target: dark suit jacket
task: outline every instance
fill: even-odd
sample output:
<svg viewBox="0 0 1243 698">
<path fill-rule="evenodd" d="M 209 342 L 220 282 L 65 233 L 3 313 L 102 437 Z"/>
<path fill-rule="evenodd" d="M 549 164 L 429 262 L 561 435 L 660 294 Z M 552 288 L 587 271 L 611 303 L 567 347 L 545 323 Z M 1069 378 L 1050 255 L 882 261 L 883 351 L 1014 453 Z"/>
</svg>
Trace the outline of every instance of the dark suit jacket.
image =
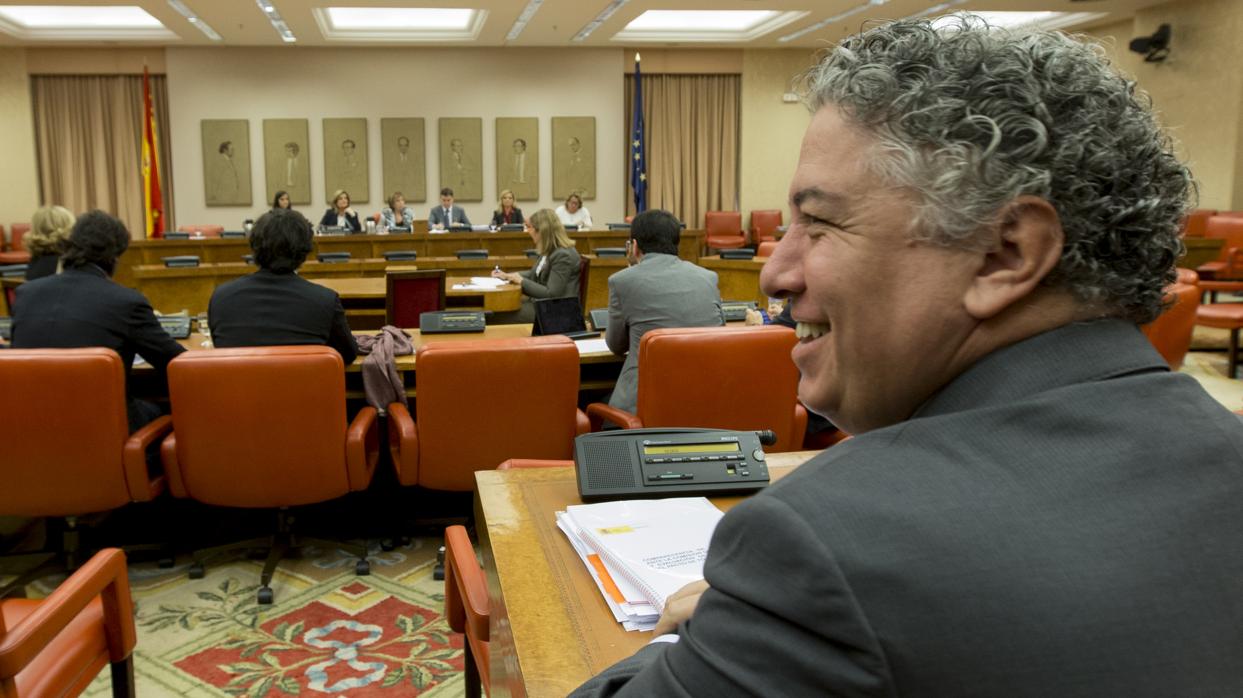
<svg viewBox="0 0 1243 698">
<path fill-rule="evenodd" d="M 450 224 L 446 218 L 444 208 L 438 205 L 431 209 L 429 213 L 428 222 L 429 228 L 438 225 L 448 228 Z M 470 221 L 462 207 L 455 205 L 451 207 L 452 225 L 470 225 Z"/>
<path fill-rule="evenodd" d="M 25 278 L 28 281 L 55 274 L 59 260 L 59 256 L 55 254 L 33 256 L 27 267 Z"/>
<path fill-rule="evenodd" d="M 335 291 L 308 281 L 293 273 L 279 274 L 262 269 L 217 287 L 209 303 L 209 326 L 214 347 L 236 347 L 321 344 L 330 346 L 338 351 L 347 367 L 357 357 L 357 344 L 349 328 L 340 299 Z"/>
<path fill-rule="evenodd" d="M 128 377 L 135 354 L 139 354 L 162 375 L 169 361 L 185 350 L 160 325 L 148 301 L 141 293 L 113 282 L 98 266 L 90 265 L 24 283 L 17 288 L 13 314 L 12 341 L 13 348 L 59 348 L 104 347 L 116 351 L 120 356 Z M 131 427 L 141 426 L 131 419 Z M 131 397 L 131 417 L 134 410 Z"/>
<path fill-rule="evenodd" d="M 337 227 L 338 223 L 338 216 L 335 208 L 329 207 L 321 220 L 320 225 L 327 227 Z M 351 231 L 356 233 L 361 232 L 362 228 L 357 214 L 345 216 L 346 227 Z"/>
<path fill-rule="evenodd" d="M 507 224 L 522 224 L 524 220 L 523 214 L 520 208 L 514 207 L 511 213 L 511 220 L 506 221 L 502 212 L 498 210 L 494 212 L 490 225 L 497 227 Z"/>
<path fill-rule="evenodd" d="M 779 695 L 816 696 L 1243 696 L 1243 426 L 1189 376 L 1174 374 L 1132 324 L 1107 320 L 1066 326 L 993 352 L 941 390 L 908 420 L 837 445 L 726 514 L 713 535 L 704 571 L 711 586 L 679 633 L 679 643 L 651 645 L 581 688 L 577 695 L 696 696 Z"/>
<path fill-rule="evenodd" d="M 532 299 L 572 297 L 579 295 L 580 261 L 581 257 L 575 248 L 569 247 L 556 248 L 541 265 L 538 259 L 530 270 L 519 272 L 522 279 L 522 291 L 524 295 L 521 307 L 514 322 L 534 322 L 534 309 Z"/>
</svg>

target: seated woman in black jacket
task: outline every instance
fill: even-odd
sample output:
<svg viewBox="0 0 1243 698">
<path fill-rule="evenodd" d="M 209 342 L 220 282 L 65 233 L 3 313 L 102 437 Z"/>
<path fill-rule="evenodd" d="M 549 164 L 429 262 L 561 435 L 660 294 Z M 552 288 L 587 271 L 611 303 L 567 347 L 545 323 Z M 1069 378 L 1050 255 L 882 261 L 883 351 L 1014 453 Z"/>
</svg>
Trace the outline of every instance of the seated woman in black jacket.
<svg viewBox="0 0 1243 698">
<path fill-rule="evenodd" d="M 327 345 L 337 350 L 348 367 L 357 356 L 357 345 L 348 325 L 340 298 L 335 291 L 306 280 L 294 273 L 312 249 L 312 227 L 305 217 L 293 209 L 275 209 L 257 219 L 249 240 L 259 271 L 216 287 L 209 303 L 208 316 L 212 340 L 215 347 L 240 347 L 274 345 Z"/>
<path fill-rule="evenodd" d="M 32 258 L 28 265 L 25 277 L 27 281 L 57 273 L 59 260 L 64 251 L 65 243 L 75 222 L 73 214 L 66 208 L 59 206 L 45 206 L 38 209 L 33 215 L 30 230 L 23 239 L 24 246 L 30 253 Z"/>
<path fill-rule="evenodd" d="M 333 197 L 333 206 L 329 208 L 321 219 L 320 226 L 331 228 L 342 228 L 354 233 L 361 232 L 361 225 L 357 214 L 350 206 L 350 195 L 344 190 L 337 190 Z"/>
<path fill-rule="evenodd" d="M 492 218 L 491 226 L 497 228 L 507 224 L 524 224 L 524 218 L 521 209 L 515 206 L 515 196 L 511 190 L 506 189 L 501 191 L 499 205 Z"/>
</svg>

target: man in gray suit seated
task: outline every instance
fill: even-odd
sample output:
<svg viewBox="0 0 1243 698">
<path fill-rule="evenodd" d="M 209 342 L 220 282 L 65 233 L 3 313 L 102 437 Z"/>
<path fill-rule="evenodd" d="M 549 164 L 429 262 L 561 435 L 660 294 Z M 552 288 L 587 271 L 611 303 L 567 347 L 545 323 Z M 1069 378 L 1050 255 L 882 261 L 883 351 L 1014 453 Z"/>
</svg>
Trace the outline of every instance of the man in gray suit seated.
<svg viewBox="0 0 1243 698">
<path fill-rule="evenodd" d="M 1243 426 L 1189 376 L 1172 373 L 1136 327 L 1156 317 L 1180 251 L 1179 228 L 1192 191 L 1190 176 L 1133 86 L 1109 68 L 1100 49 L 1060 34 L 989 29 L 970 17 L 940 31 L 926 21 L 897 21 L 846 40 L 807 77 L 813 114 L 790 189 L 791 225 L 761 274 L 765 293 L 790 299 L 800 341 L 793 351 L 802 402 L 854 435 L 727 513 L 714 533 L 705 564 L 706 583 L 686 588 L 668 604 L 654 643 L 579 688 L 580 695 L 687 696 L 1240 696 L 1243 681 Z"/>
<path fill-rule="evenodd" d="M 457 226 L 464 226 L 469 227 L 471 224 L 463 208 L 454 204 L 454 192 L 452 188 L 444 187 L 440 193 L 441 206 L 430 209 L 428 221 L 429 229 L 447 229 Z"/>
<path fill-rule="evenodd" d="M 631 224 L 627 252 L 631 266 L 608 277 L 609 317 L 605 340 L 612 353 L 627 355 L 609 402 L 611 406 L 631 412 L 636 410 L 638 375 L 638 350 L 643 335 L 650 330 L 660 328 L 721 326 L 723 322 L 717 274 L 678 257 L 681 224 L 671 213 L 661 210 L 650 210 L 636 215 Z"/>
</svg>

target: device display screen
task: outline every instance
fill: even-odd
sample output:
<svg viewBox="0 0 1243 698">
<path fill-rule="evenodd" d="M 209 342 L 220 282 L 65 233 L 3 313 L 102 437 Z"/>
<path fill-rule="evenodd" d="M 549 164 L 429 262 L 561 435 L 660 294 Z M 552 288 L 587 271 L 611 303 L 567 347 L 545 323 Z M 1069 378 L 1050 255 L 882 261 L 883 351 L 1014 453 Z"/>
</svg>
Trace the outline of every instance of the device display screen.
<svg viewBox="0 0 1243 698">
<path fill-rule="evenodd" d="M 713 453 L 736 452 L 740 450 L 739 443 L 735 441 L 729 442 L 685 444 L 659 445 L 644 445 L 644 455 L 678 454 L 691 453 Z"/>
</svg>

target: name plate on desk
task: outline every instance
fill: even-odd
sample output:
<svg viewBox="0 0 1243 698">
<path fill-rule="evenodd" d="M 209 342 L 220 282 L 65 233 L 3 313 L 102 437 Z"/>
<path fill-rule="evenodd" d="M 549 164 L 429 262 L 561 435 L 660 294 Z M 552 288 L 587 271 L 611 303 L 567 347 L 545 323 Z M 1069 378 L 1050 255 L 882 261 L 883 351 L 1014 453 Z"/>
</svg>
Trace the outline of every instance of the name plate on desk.
<svg viewBox="0 0 1243 698">
<path fill-rule="evenodd" d="M 420 314 L 420 325 L 419 329 L 421 334 L 452 333 L 481 333 L 485 331 L 486 325 L 484 313 L 477 311 L 433 311 Z"/>
<path fill-rule="evenodd" d="M 351 256 L 349 252 L 324 252 L 318 254 L 317 257 L 318 261 L 322 263 L 342 263 L 350 261 Z"/>
<path fill-rule="evenodd" d="M 596 432 L 579 436 L 575 440 L 574 460 L 579 493 L 583 501 L 609 499 L 680 496 L 690 494 L 726 493 L 739 494 L 764 488 L 769 482 L 769 475 L 759 436 L 756 432 L 704 429 L 653 428 Z"/>
<path fill-rule="evenodd" d="M 178 256 L 161 257 L 165 267 L 172 268 L 177 268 L 198 267 L 200 263 L 200 258 L 196 255 L 178 255 Z"/>
</svg>

